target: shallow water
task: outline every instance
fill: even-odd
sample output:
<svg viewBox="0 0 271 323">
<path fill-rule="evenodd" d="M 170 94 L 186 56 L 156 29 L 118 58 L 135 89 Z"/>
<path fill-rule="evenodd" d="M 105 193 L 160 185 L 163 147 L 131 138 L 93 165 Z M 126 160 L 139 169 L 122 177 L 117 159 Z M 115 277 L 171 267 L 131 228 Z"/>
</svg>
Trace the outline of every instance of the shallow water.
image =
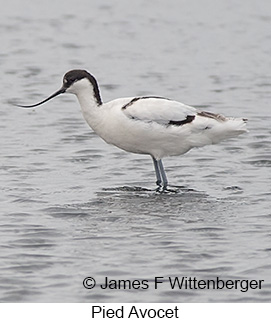
<svg viewBox="0 0 271 323">
<path fill-rule="evenodd" d="M 150 1 L 146 2 L 108 1 L 60 1 L 50 4 L 28 1 L 28 7 L 20 0 L 10 0 L 1 11 L 0 29 L 2 41 L 0 57 L 1 81 L 1 105 L 0 112 L 1 152 L 0 283 L 0 301 L 5 302 L 250 302 L 269 302 L 271 298 L 271 219 L 270 204 L 271 190 L 270 111 L 271 87 L 269 66 L 271 66 L 271 5 L 269 1 L 261 2 L 250 0 L 245 3 L 209 1 Z M 98 78 L 104 100 L 125 96 L 152 94 L 164 96 L 230 116 L 241 116 L 249 119 L 249 134 L 230 140 L 219 145 L 196 149 L 183 156 L 165 159 L 164 164 L 171 184 L 180 186 L 176 193 L 160 194 L 155 191 L 155 178 L 151 158 L 144 156 L 128 154 L 105 144 L 88 128 L 81 115 L 78 102 L 71 96 L 62 96 L 35 110 L 23 110 L 10 105 L 15 101 L 26 104 L 34 103 L 52 93 L 60 87 L 62 75 L 71 68 L 86 68 Z M 166 284 L 167 278 L 176 276 L 203 279 L 235 279 L 264 280 L 263 288 L 242 292 L 238 290 L 173 290 Z M 148 280 L 150 288 L 134 290 L 104 290 L 99 287 L 106 277 L 113 279 Z M 87 276 L 94 277 L 98 285 L 92 290 L 84 289 L 82 282 Z M 155 277 L 165 277 L 157 290 L 153 287 Z"/>
</svg>

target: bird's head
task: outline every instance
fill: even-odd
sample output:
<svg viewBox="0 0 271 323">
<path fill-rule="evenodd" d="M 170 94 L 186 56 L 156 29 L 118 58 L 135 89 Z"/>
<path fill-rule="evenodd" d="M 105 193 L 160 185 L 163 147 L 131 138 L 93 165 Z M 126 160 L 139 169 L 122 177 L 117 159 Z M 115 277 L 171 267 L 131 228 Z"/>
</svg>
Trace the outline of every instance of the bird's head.
<svg viewBox="0 0 271 323">
<path fill-rule="evenodd" d="M 57 91 L 47 98 L 40 102 L 32 105 L 16 105 L 24 108 L 31 108 L 36 107 L 44 103 L 61 94 L 66 93 L 72 93 L 78 95 L 82 91 L 86 89 L 88 90 L 93 89 L 93 94 L 99 106 L 102 102 L 100 97 L 98 84 L 94 76 L 84 70 L 71 70 L 64 75 L 62 87 Z"/>
</svg>

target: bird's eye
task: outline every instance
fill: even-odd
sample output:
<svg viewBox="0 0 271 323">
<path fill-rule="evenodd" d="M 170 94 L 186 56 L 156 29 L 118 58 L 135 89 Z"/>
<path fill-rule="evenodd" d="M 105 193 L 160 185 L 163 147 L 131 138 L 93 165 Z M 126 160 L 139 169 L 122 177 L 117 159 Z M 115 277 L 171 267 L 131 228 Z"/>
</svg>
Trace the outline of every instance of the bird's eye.
<svg viewBox="0 0 271 323">
<path fill-rule="evenodd" d="M 70 78 L 66 79 L 68 78 L 64 78 L 63 81 L 64 85 L 66 86 L 70 86 L 76 81 L 78 80 L 76 79 Z"/>
</svg>

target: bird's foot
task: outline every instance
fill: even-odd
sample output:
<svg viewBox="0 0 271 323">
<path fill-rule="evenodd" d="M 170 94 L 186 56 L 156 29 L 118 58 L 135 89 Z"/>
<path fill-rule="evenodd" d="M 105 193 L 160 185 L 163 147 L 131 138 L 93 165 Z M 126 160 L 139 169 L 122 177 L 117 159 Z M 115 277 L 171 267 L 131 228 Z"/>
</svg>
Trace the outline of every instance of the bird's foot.
<svg viewBox="0 0 271 323">
<path fill-rule="evenodd" d="M 161 193 L 178 193 L 179 191 L 179 189 L 172 189 L 170 188 L 166 185 L 158 185 L 157 190 L 156 188 L 156 192 Z"/>
<path fill-rule="evenodd" d="M 162 187 L 162 181 L 161 180 L 157 180 L 156 183 L 157 186 Z"/>
</svg>

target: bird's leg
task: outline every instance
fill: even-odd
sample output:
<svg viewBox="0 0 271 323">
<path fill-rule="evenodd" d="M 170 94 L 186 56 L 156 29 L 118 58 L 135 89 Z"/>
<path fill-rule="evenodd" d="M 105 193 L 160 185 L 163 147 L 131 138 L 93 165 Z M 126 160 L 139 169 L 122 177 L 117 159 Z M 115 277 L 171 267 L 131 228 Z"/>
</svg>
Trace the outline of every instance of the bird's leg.
<svg viewBox="0 0 271 323">
<path fill-rule="evenodd" d="M 162 183 L 159 167 L 158 164 L 158 161 L 153 157 L 152 157 L 154 165 L 154 167 L 156 175 L 157 180 L 156 183 L 160 188 Z"/>
<path fill-rule="evenodd" d="M 152 157 L 154 165 L 156 176 L 157 180 L 156 183 L 159 187 L 158 186 L 157 191 L 161 192 L 167 191 L 167 187 L 168 183 L 167 177 L 163 166 L 162 160 L 157 160 L 153 157 Z M 162 188 L 162 191 L 161 190 Z"/>
<path fill-rule="evenodd" d="M 161 158 L 160 160 L 157 161 L 160 173 L 161 179 L 162 177 L 163 187 L 163 191 L 167 189 L 168 182 L 167 178 L 162 162 Z"/>
</svg>

